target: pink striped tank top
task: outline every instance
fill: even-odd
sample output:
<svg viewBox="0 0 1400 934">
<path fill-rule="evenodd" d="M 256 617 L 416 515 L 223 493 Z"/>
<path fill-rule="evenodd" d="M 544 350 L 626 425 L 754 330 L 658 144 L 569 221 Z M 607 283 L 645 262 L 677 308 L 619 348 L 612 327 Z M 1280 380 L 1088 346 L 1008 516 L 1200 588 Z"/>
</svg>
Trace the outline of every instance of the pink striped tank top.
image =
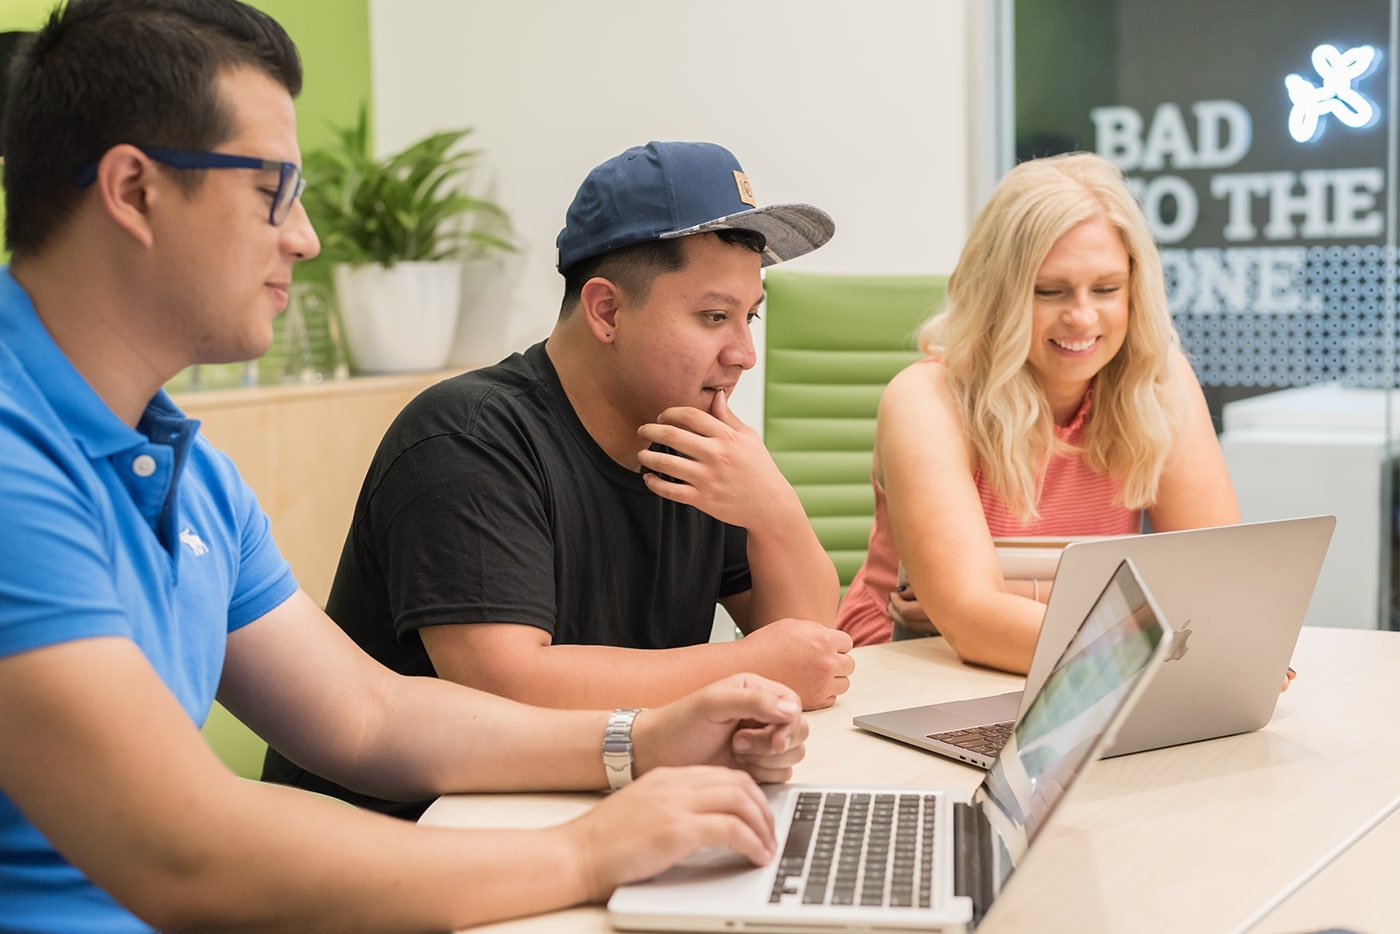
<svg viewBox="0 0 1400 934">
<path fill-rule="evenodd" d="M 1142 529 L 1142 510 L 1127 509 L 1117 502 L 1121 486 L 1110 477 L 1088 469 L 1076 450 L 1053 457 L 1046 470 L 1039 505 L 1039 518 L 1024 525 L 989 486 L 978 469 L 975 480 L 990 533 L 997 538 L 1020 537 L 1114 535 L 1139 533 Z M 894 545 L 883 488 L 871 478 L 875 488 L 876 508 L 866 559 L 847 591 L 838 613 L 838 627 L 850 634 L 857 645 L 889 641 L 891 626 L 885 608 L 889 593 L 895 586 L 899 561 Z M 1080 444 L 1093 392 L 1089 392 L 1069 425 L 1055 428 L 1056 438 L 1076 448 Z"/>
</svg>

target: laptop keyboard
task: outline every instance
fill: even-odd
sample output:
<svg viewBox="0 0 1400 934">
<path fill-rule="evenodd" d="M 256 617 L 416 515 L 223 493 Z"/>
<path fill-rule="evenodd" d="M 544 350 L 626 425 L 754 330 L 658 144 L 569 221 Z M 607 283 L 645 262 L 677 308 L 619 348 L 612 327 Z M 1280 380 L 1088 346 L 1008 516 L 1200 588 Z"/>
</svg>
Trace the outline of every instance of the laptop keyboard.
<svg viewBox="0 0 1400 934">
<path fill-rule="evenodd" d="M 930 908 L 931 904 L 937 794 L 802 791 L 799 796 L 770 897 L 771 904 L 798 899 L 805 905 L 850 905 Z"/>
<path fill-rule="evenodd" d="M 1015 725 L 1014 720 L 1000 723 L 988 724 L 968 729 L 928 734 L 928 738 L 950 744 L 969 751 L 995 757 L 1009 740 Z"/>
</svg>

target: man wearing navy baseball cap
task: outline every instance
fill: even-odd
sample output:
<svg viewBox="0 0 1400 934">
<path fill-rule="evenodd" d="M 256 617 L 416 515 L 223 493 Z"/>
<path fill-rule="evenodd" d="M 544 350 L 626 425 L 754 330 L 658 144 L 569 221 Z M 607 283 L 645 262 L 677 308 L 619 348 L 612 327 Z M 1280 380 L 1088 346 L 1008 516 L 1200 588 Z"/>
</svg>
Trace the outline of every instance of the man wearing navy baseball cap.
<svg viewBox="0 0 1400 934">
<path fill-rule="evenodd" d="M 730 411 L 728 396 L 757 358 L 749 329 L 763 299 L 762 267 L 803 255 L 830 240 L 835 227 L 827 213 L 807 204 L 762 205 L 734 155 L 706 142 L 654 142 L 630 149 L 590 171 L 569 208 L 556 245 L 566 293 L 550 338 L 496 365 L 442 382 L 415 399 L 390 428 L 369 470 L 326 609 L 370 654 L 403 673 L 439 676 L 529 703 L 560 707 L 617 707 L 623 723 L 632 709 L 659 705 L 728 673 L 755 672 L 793 687 L 808 709 L 828 706 L 848 688 L 850 639 L 833 626 L 840 591 L 835 569 L 759 436 Z M 412 817 L 425 803 L 389 804 L 353 794 L 302 770 L 272 752 L 263 778 L 297 784 Z M 709 643 L 716 603 L 722 603 L 746 635 L 736 642 Z"/>
<path fill-rule="evenodd" d="M 835 226 L 826 212 L 807 204 L 782 204 L 759 207 L 749 180 L 732 154 L 718 145 L 701 142 L 653 142 L 630 149 L 594 169 L 586 178 L 569 209 L 564 228 L 557 237 L 558 267 L 564 273 L 581 261 L 637 243 L 683 237 L 720 230 L 744 230 L 759 234 L 764 242 L 760 251 L 764 266 L 800 257 L 829 241 Z"/>
</svg>

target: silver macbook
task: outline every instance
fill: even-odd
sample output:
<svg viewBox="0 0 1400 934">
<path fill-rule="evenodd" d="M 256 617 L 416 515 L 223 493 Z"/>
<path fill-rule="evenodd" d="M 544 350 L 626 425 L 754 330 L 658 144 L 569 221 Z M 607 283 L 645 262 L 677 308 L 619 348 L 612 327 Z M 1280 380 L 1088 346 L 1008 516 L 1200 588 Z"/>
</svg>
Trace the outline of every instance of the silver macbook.
<svg viewBox="0 0 1400 934">
<path fill-rule="evenodd" d="M 649 881 L 618 888 L 608 904 L 610 922 L 620 930 L 753 932 L 880 931 L 959 932 L 973 930 L 1026 859 L 1033 843 L 1165 660 L 1172 631 L 1128 560 L 1101 577 L 1101 587 L 1015 727 L 1014 733 L 974 792 L 964 788 L 775 786 L 769 791 L 777 824 L 780 855 L 767 867 L 736 866 L 734 859 L 692 859 Z"/>
<path fill-rule="evenodd" d="M 990 766 L 1000 743 L 1052 667 L 1105 577 L 1122 558 L 1132 559 L 1178 634 L 1168 664 L 1104 754 L 1113 756 L 1260 729 L 1270 719 L 1332 535 L 1336 517 L 1319 516 L 1203 529 L 1072 542 L 1064 547 L 1024 692 L 855 716 L 854 723 L 863 729 L 984 768 Z"/>
</svg>

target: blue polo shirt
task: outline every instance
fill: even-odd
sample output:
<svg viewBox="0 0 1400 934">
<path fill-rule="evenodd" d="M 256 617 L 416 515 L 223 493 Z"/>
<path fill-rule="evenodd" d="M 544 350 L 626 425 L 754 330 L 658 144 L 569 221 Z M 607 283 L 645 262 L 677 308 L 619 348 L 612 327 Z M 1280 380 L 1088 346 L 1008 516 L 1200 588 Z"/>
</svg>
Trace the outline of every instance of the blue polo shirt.
<svg viewBox="0 0 1400 934">
<path fill-rule="evenodd" d="M 162 391 L 152 400 L 135 430 L 120 421 L 72 366 L 45 330 L 23 288 L 0 266 L 0 570 L 0 658 L 75 639 L 114 636 L 133 640 L 197 726 L 206 719 L 220 678 L 228 633 L 266 614 L 293 594 L 297 585 L 270 537 L 268 520 L 231 461 L 197 434 L 198 422 L 185 417 Z M 149 930 L 71 866 L 0 791 L 0 931 L 126 932 Z"/>
</svg>

